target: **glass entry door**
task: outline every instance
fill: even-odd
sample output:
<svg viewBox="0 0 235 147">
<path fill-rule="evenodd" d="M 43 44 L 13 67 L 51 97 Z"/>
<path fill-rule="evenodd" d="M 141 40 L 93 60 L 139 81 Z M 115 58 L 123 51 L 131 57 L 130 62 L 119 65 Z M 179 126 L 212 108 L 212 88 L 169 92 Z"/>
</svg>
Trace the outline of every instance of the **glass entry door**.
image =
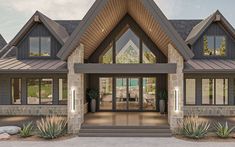
<svg viewBox="0 0 235 147">
<path fill-rule="evenodd" d="M 140 108 L 140 83 L 139 85 L 140 81 L 139 78 L 116 78 L 116 110 L 139 110 Z"/>
</svg>

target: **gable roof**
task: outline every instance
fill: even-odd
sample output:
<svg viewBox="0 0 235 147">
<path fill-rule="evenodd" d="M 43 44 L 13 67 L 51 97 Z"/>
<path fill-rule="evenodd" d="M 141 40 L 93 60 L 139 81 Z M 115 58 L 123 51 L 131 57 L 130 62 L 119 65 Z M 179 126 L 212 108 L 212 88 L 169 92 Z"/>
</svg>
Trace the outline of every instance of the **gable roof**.
<svg viewBox="0 0 235 147">
<path fill-rule="evenodd" d="M 54 20 L 55 22 L 59 24 L 65 28 L 69 35 L 71 35 L 76 28 L 81 22 L 81 20 Z"/>
<path fill-rule="evenodd" d="M 183 58 L 187 60 L 193 57 L 194 55 L 193 53 L 188 47 L 183 40 L 179 35 L 165 16 L 160 9 L 153 0 L 138 0 L 149 12 L 152 16 L 160 25 L 163 30 L 167 35 L 170 39 L 176 48 L 183 57 Z M 63 60 L 66 60 L 69 55 L 70 55 L 80 42 L 83 34 L 85 33 L 89 26 L 95 19 L 98 15 L 101 10 L 105 7 L 109 0 L 96 0 L 96 1 L 90 9 L 83 19 L 83 20 L 69 38 L 64 45 L 57 55 L 59 57 Z"/>
<path fill-rule="evenodd" d="M 1 34 L 0 35 L 0 51 L 7 43 Z"/>
<path fill-rule="evenodd" d="M 39 22 L 44 24 L 45 26 L 54 36 L 60 43 L 62 45 L 64 44 L 69 36 L 69 35 L 64 27 L 60 25 L 43 14 L 38 11 L 36 11 L 36 12 L 30 19 L 23 27 L 17 35 L 13 39 L 13 40 L 9 42 L 9 46 L 16 46 L 17 44 L 20 40 L 28 31 L 35 23 L 39 23 Z"/>
<path fill-rule="evenodd" d="M 192 30 L 194 26 L 195 26 L 201 22 L 203 20 L 199 19 L 194 19 L 196 20 L 169 20 L 175 29 L 179 34 L 182 38 L 183 40 L 187 40 L 186 39 Z"/>
<path fill-rule="evenodd" d="M 194 44 L 207 28 L 214 22 L 221 22 L 229 31 L 232 35 L 233 36 L 235 37 L 235 31 L 231 24 L 227 21 L 225 17 L 218 11 L 220 10 L 218 10 L 211 15 L 202 21 L 192 29 L 192 30 L 188 36 L 186 40 L 186 43 L 192 45 Z"/>
</svg>

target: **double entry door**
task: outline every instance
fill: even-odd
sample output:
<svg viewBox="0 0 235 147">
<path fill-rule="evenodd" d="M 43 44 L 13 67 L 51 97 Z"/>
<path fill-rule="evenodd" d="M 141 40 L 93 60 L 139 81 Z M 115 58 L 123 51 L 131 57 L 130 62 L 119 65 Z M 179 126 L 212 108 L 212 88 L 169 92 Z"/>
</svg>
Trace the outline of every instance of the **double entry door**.
<svg viewBox="0 0 235 147">
<path fill-rule="evenodd" d="M 116 88 L 116 97 L 115 95 L 116 101 L 116 110 L 126 110 L 128 111 L 137 110 L 141 109 L 140 96 L 140 79 L 138 78 L 116 78 L 116 82 L 115 80 L 116 85 L 115 90 Z"/>
</svg>

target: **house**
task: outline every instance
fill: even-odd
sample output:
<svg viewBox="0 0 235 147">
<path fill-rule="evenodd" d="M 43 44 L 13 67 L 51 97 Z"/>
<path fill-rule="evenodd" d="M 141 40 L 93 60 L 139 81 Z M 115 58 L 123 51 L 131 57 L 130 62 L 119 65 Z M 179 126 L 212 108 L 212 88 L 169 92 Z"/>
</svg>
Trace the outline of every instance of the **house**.
<svg viewBox="0 0 235 147">
<path fill-rule="evenodd" d="M 235 116 L 235 74 L 235 30 L 218 10 L 204 20 L 168 20 L 153 0 L 97 0 L 82 20 L 52 20 L 43 14 L 37 11 L 14 38 L 5 47 L 6 52 L 0 58 L 0 115 L 65 115 L 68 119 L 68 128 L 70 133 L 78 133 L 84 121 L 84 116 L 88 109 L 86 94 L 86 89 L 99 89 L 99 96 L 96 104 L 98 112 L 159 112 L 160 91 L 167 90 L 168 96 L 168 120 L 171 130 L 177 128 L 178 123 L 186 116 L 194 114 L 201 116 Z"/>
</svg>

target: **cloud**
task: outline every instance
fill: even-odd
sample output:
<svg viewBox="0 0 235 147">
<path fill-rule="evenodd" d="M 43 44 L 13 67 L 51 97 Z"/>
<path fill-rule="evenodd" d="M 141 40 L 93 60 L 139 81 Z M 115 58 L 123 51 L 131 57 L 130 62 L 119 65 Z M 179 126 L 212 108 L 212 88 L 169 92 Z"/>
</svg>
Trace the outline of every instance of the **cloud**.
<svg viewBox="0 0 235 147">
<path fill-rule="evenodd" d="M 82 19 L 82 17 L 83 17 L 94 2 L 96 0 L 9 0 L 4 3 L 7 7 L 12 9 L 15 11 L 22 13 L 29 14 L 30 12 L 31 16 L 36 10 L 42 11 L 41 12 L 53 19 Z"/>
</svg>

